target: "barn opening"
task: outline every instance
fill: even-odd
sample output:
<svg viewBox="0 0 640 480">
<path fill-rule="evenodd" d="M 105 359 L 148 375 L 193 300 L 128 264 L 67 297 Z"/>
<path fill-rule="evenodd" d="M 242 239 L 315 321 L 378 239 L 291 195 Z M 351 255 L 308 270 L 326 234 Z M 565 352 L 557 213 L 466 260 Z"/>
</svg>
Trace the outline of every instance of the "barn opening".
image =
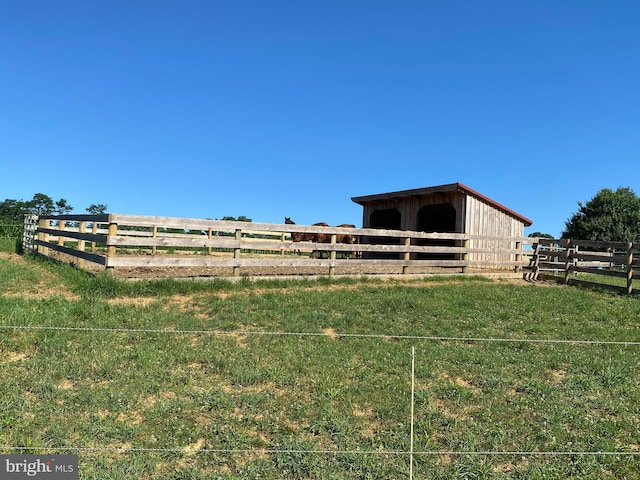
<svg viewBox="0 0 640 480">
<path fill-rule="evenodd" d="M 456 210 L 451 204 L 445 203 L 441 204 L 425 205 L 417 212 L 417 230 L 425 232 L 456 233 Z M 451 260 L 455 259 L 455 253 L 419 253 L 417 259 L 430 259 Z M 427 246 L 455 246 L 455 240 L 427 239 L 418 241 L 418 245 Z"/>
<path fill-rule="evenodd" d="M 374 211 L 370 216 L 369 224 L 371 228 L 387 229 L 392 230 L 400 230 L 402 217 L 400 211 L 394 208 L 395 209 L 383 209 Z M 400 239 L 394 238 L 377 237 L 369 239 L 377 244 L 400 244 Z M 369 255 L 369 258 L 385 259 L 395 259 L 399 258 L 399 254 L 395 253 L 387 253 L 377 252 L 377 253 Z"/>
</svg>

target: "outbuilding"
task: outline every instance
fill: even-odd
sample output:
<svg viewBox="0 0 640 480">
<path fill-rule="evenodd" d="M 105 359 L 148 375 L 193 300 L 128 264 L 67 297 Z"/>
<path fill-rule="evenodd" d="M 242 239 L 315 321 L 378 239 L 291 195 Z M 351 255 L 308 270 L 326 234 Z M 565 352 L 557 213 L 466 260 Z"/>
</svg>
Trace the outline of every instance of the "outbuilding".
<svg viewBox="0 0 640 480">
<path fill-rule="evenodd" d="M 500 237 L 506 239 L 524 236 L 524 228 L 532 225 L 532 221 L 516 212 L 461 183 L 452 183 L 443 185 L 356 197 L 351 197 L 354 202 L 363 206 L 363 228 L 374 228 L 446 233 L 459 233 Z M 471 244 L 477 248 L 486 247 L 486 241 L 476 241 Z"/>
</svg>

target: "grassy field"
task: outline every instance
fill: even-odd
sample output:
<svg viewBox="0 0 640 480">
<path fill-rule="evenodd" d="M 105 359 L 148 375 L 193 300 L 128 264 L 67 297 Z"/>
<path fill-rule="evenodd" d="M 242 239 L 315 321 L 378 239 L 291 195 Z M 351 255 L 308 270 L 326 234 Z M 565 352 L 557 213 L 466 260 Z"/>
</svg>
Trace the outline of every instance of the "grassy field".
<svg viewBox="0 0 640 480">
<path fill-rule="evenodd" d="M 411 348 L 415 346 L 415 478 L 640 479 L 640 345 L 628 342 L 640 342 L 640 301 L 634 298 L 578 288 L 460 278 L 405 283 L 363 280 L 235 283 L 158 281 L 120 282 L 105 276 L 91 277 L 73 268 L 6 252 L 0 255 L 0 437 L 1 453 L 78 453 L 82 479 L 409 479 L 411 407 Z M 597 343 L 560 342 L 556 340 L 593 341 Z"/>
</svg>

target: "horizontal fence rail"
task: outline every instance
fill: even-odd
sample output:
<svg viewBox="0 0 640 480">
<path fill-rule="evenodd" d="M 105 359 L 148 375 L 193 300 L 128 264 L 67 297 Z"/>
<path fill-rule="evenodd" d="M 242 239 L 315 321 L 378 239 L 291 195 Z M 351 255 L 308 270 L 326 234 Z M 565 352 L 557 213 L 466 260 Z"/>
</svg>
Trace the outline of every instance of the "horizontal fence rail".
<svg viewBox="0 0 640 480">
<path fill-rule="evenodd" d="M 570 239 L 539 239 L 534 245 L 534 252 L 531 259 L 532 263 L 532 277 L 536 279 L 551 280 L 567 284 L 598 287 L 631 294 L 638 294 L 640 290 L 634 287 L 634 279 L 640 278 L 640 243 L 624 242 L 608 242 Z"/>
<path fill-rule="evenodd" d="M 75 215 L 41 216 L 38 220 L 34 248 L 43 255 L 68 259 L 81 268 L 110 270 L 116 273 L 136 269 L 173 269 L 176 276 L 222 276 L 372 274 L 467 273 L 486 271 L 520 274 L 531 263 L 532 245 L 536 239 L 529 238 L 470 235 L 455 233 L 431 233 L 399 230 L 371 229 L 244 222 L 117 214 Z M 294 241 L 293 234 L 300 234 L 307 239 Z"/>
</svg>

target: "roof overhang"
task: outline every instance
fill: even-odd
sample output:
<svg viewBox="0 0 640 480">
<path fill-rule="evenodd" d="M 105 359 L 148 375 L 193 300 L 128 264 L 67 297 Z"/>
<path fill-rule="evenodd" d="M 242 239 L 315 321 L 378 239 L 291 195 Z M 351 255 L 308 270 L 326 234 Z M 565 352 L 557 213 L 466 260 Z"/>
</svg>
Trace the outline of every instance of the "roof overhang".
<svg viewBox="0 0 640 480">
<path fill-rule="evenodd" d="M 405 197 L 420 197 L 435 194 L 450 192 L 458 192 L 475 197 L 491 205 L 495 208 L 504 212 L 520 221 L 527 227 L 532 225 L 533 221 L 523 216 L 501 204 L 480 193 L 461 183 L 460 182 L 443 185 L 414 189 L 391 192 L 372 195 L 353 197 L 351 198 L 354 202 L 364 206 L 364 205 L 381 201 L 395 200 Z"/>
</svg>

